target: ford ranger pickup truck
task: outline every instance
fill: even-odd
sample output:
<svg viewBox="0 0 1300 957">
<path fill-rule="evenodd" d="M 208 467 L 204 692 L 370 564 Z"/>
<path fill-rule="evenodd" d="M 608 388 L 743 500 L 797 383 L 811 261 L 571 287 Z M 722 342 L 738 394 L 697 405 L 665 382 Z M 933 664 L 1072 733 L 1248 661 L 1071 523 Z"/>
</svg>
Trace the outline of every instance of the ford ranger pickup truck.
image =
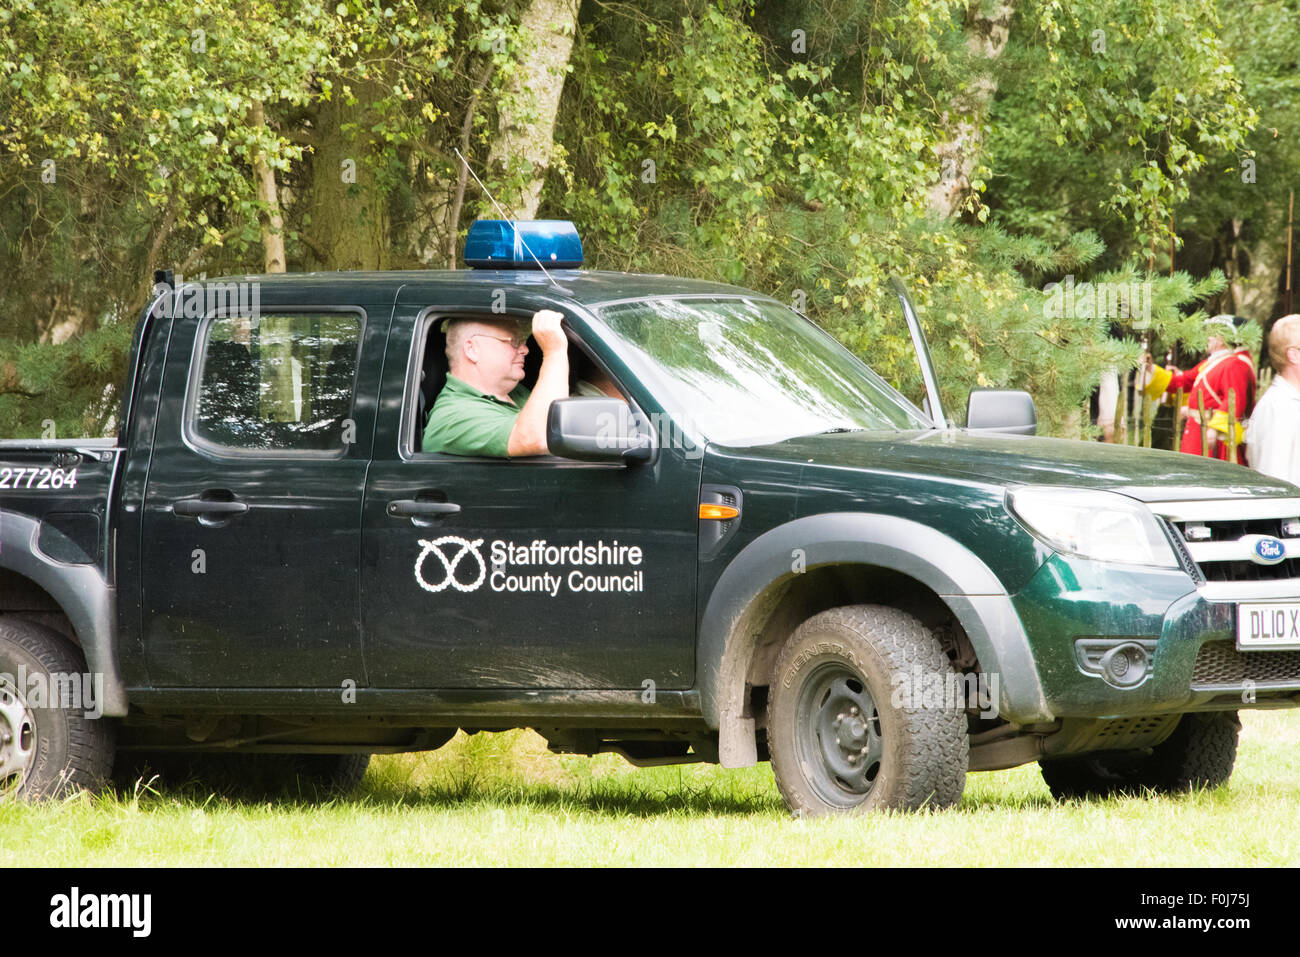
<svg viewBox="0 0 1300 957">
<path fill-rule="evenodd" d="M 21 799 L 101 786 L 118 762 L 145 755 L 232 751 L 296 766 L 339 785 L 357 781 L 371 754 L 437 749 L 456 732 L 531 727 L 561 754 L 618 753 L 637 766 L 710 761 L 732 769 L 770 760 L 781 796 L 798 815 L 955 805 L 968 773 L 1036 762 L 1058 798 L 1219 786 L 1233 770 L 1241 709 L 1300 706 L 1300 489 L 1243 468 L 1188 455 L 1038 437 L 1028 394 L 976 389 L 959 428 L 945 414 L 919 324 L 900 285 L 897 300 L 915 341 L 927 399 L 915 405 L 808 319 L 770 296 L 714 282 L 580 269 L 581 242 L 570 224 L 483 222 L 471 229 L 464 270 L 240 276 L 189 284 L 163 273 L 135 332 L 115 438 L 0 442 L 0 784 Z M 561 312 L 572 365 L 613 384 L 614 394 L 576 395 L 549 406 L 546 455 L 511 458 L 447 454 L 422 448 L 428 414 L 447 381 L 444 320 L 528 318 L 541 309 Z M 537 377 L 539 349 L 525 354 L 525 385 Z"/>
</svg>

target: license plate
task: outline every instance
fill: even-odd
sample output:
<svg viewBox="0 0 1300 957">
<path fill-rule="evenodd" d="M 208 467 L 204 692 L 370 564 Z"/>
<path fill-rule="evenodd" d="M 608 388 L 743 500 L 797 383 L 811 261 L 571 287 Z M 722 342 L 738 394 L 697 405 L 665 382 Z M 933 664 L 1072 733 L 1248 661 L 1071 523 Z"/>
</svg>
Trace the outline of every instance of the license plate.
<svg viewBox="0 0 1300 957">
<path fill-rule="evenodd" d="M 1300 602 L 1242 603 L 1238 605 L 1237 630 L 1237 648 L 1245 650 L 1276 649 L 1300 650 Z"/>
</svg>

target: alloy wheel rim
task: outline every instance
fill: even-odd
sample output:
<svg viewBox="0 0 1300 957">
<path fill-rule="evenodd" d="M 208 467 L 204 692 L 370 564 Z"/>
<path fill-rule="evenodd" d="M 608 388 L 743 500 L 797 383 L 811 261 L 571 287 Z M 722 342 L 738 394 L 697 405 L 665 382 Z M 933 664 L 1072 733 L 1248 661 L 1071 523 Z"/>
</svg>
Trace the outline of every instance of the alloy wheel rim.
<svg viewBox="0 0 1300 957">
<path fill-rule="evenodd" d="M 36 751 L 36 727 L 34 717 L 24 698 L 14 685 L 0 680 L 0 793 L 13 792 L 21 788 L 34 762 Z"/>
</svg>

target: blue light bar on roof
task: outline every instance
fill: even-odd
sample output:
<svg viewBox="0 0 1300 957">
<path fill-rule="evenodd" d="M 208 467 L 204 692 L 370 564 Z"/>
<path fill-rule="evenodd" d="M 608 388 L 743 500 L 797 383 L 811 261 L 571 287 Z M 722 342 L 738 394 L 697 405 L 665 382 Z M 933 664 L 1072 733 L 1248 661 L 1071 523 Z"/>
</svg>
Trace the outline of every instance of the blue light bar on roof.
<svg viewBox="0 0 1300 957">
<path fill-rule="evenodd" d="M 571 221 L 521 221 L 477 220 L 469 228 L 464 254 L 465 265 L 476 268 L 517 269 L 538 268 L 538 263 L 547 268 L 575 268 L 583 263 L 582 245 L 575 226 Z"/>
</svg>

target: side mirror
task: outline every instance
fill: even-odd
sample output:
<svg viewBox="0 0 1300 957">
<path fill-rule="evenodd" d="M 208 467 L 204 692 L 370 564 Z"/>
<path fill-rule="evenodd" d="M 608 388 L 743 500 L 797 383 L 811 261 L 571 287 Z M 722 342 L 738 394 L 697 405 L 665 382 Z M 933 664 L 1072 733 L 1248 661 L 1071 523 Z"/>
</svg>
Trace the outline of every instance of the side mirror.
<svg viewBox="0 0 1300 957">
<path fill-rule="evenodd" d="M 975 389 L 969 394 L 966 430 L 978 432 L 992 432 L 1023 435 L 1036 435 L 1036 412 L 1032 398 L 1026 391 L 987 389 Z"/>
<path fill-rule="evenodd" d="M 641 428 L 639 417 L 625 402 L 615 398 L 580 397 L 557 400 L 548 408 L 547 441 L 549 453 L 557 456 L 584 461 L 624 462 L 628 463 L 648 461 L 654 452 L 653 436 Z"/>
</svg>

